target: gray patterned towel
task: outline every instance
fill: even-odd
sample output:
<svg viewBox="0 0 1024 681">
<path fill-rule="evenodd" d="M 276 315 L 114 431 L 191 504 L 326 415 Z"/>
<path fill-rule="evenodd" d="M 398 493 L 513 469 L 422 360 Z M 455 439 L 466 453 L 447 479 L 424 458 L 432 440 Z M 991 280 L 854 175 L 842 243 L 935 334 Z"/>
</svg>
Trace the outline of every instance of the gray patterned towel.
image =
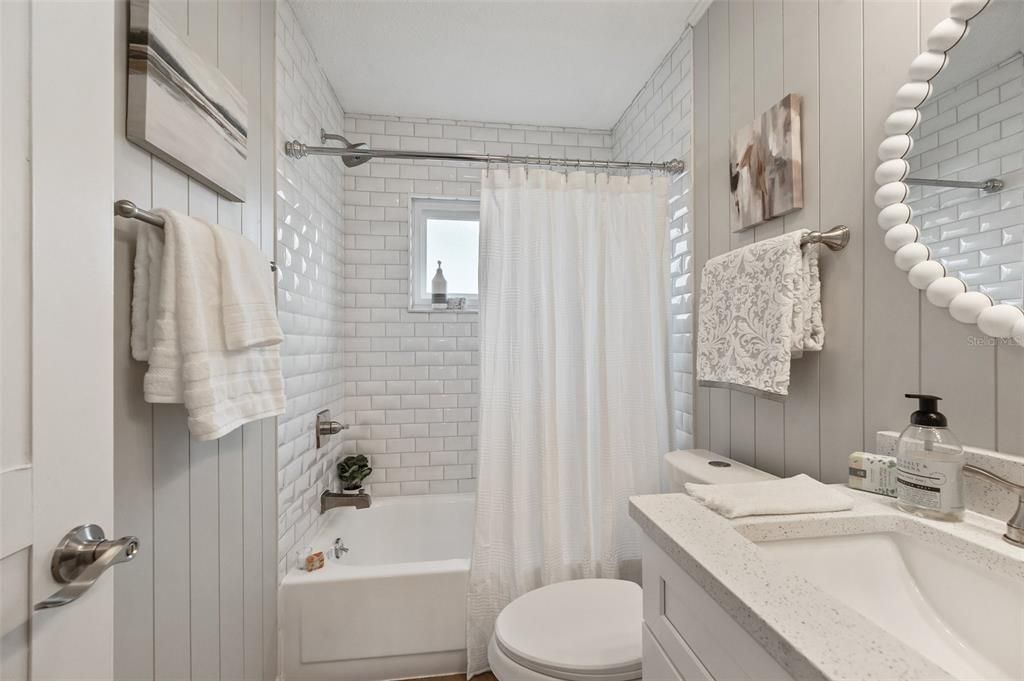
<svg viewBox="0 0 1024 681">
<path fill-rule="evenodd" d="M 752 244 L 710 259 L 704 266 L 700 290 L 698 332 L 697 378 L 700 385 L 736 389 L 770 398 L 781 399 L 787 395 L 790 381 L 790 361 L 804 352 L 821 350 L 824 337 L 821 306 L 817 246 L 801 247 L 800 242 L 807 229 Z"/>
</svg>

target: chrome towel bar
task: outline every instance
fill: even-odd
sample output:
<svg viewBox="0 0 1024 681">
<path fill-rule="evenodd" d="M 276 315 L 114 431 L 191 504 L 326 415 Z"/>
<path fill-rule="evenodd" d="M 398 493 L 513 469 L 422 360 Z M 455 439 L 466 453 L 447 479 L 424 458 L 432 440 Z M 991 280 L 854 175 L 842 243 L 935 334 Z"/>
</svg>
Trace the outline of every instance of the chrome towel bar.
<svg viewBox="0 0 1024 681">
<path fill-rule="evenodd" d="M 850 238 L 850 232 L 849 228 L 843 225 L 838 225 L 825 232 L 812 231 L 801 239 L 801 245 L 822 243 L 832 251 L 840 251 L 848 245 Z"/>
<path fill-rule="evenodd" d="M 130 200 L 119 200 L 114 203 L 114 213 L 118 216 L 130 219 L 136 219 L 147 223 L 162 229 L 164 228 L 165 224 L 164 218 L 156 214 L 140 208 Z M 275 262 L 271 259 L 270 264 L 271 270 L 275 272 L 278 270 Z"/>
</svg>

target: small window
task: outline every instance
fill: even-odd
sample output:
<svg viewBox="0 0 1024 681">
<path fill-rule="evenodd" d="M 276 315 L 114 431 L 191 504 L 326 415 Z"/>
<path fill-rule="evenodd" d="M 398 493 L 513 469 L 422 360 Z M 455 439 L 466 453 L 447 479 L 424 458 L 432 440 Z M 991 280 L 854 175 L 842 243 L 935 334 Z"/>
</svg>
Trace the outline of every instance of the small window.
<svg viewBox="0 0 1024 681">
<path fill-rule="evenodd" d="M 431 311 L 431 281 L 435 275 L 439 260 L 447 283 L 447 298 L 466 298 L 465 310 L 476 311 L 478 306 L 479 204 L 478 200 L 421 198 L 413 197 L 410 204 L 410 311 Z"/>
</svg>

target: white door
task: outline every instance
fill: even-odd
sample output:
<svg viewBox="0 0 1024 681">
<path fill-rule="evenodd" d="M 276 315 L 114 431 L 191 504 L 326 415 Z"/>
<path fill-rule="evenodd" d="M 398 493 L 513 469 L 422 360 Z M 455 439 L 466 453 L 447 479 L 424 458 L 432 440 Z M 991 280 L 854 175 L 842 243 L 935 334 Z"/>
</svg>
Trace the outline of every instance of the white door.
<svg viewBox="0 0 1024 681">
<path fill-rule="evenodd" d="M 113 176 L 113 91 L 114 5 L 106 1 L 17 0 L 0 2 L 0 257 L 0 608 L 0 679 L 113 679 L 113 578 L 116 571 L 132 569 L 131 562 L 104 573 L 92 587 L 68 605 L 33 612 L 33 606 L 63 588 L 51 577 L 50 560 L 54 547 L 71 528 L 92 522 L 109 531 L 113 524 L 112 384 Z"/>
</svg>

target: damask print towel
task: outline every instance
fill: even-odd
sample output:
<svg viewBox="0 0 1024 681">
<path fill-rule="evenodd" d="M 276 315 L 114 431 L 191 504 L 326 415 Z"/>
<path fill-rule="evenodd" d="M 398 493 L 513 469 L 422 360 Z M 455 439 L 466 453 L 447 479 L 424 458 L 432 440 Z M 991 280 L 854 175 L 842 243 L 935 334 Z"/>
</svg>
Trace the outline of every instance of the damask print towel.
<svg viewBox="0 0 1024 681">
<path fill-rule="evenodd" d="M 703 386 L 732 388 L 775 399 L 782 399 L 788 395 L 791 359 L 822 348 L 824 336 L 821 306 L 817 245 L 801 247 L 800 241 L 807 229 L 752 244 L 710 259 L 704 266 L 700 288 L 697 360 L 698 383 Z"/>
</svg>

